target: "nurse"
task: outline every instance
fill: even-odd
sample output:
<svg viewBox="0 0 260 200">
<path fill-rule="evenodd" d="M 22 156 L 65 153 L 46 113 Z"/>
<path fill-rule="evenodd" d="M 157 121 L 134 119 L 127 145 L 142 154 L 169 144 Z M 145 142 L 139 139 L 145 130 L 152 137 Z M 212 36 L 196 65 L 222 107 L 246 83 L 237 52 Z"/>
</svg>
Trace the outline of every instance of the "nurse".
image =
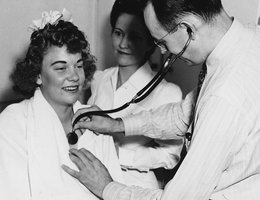
<svg viewBox="0 0 260 200">
<path fill-rule="evenodd" d="M 153 40 L 144 22 L 143 13 L 144 1 L 132 0 L 116 0 L 112 8 L 110 16 L 110 22 L 112 29 L 111 35 L 112 39 L 113 50 L 117 65 L 109 68 L 104 71 L 97 71 L 91 84 L 91 89 L 92 95 L 88 102 L 89 105 L 96 105 L 105 110 L 116 108 L 127 102 L 153 78 L 155 74 L 152 70 L 149 62 L 149 58 L 154 51 L 155 47 Z M 161 188 L 161 184 L 157 179 L 153 170 L 159 168 L 171 169 L 175 167 L 179 160 L 182 147 L 182 140 L 169 140 L 165 141 L 155 140 L 147 137 L 139 136 L 137 137 L 114 137 L 115 144 L 117 148 L 120 163 L 125 183 L 129 185 L 135 185 L 150 188 Z M 130 115 L 141 111 L 159 107 L 161 105 L 173 102 L 179 102 L 182 98 L 182 93 L 179 87 L 173 83 L 169 83 L 163 80 L 147 98 L 138 104 L 132 105 L 121 111 L 110 115 L 115 118 Z"/>
</svg>

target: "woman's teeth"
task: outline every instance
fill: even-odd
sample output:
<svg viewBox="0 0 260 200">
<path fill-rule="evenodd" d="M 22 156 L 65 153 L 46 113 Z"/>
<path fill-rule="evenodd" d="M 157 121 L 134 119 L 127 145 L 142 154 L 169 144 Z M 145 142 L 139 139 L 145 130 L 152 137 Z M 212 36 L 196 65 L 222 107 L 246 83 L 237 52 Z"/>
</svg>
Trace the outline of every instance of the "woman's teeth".
<svg viewBox="0 0 260 200">
<path fill-rule="evenodd" d="M 78 86 L 71 86 L 69 87 L 64 87 L 63 89 L 66 91 L 73 91 L 78 90 Z"/>
</svg>

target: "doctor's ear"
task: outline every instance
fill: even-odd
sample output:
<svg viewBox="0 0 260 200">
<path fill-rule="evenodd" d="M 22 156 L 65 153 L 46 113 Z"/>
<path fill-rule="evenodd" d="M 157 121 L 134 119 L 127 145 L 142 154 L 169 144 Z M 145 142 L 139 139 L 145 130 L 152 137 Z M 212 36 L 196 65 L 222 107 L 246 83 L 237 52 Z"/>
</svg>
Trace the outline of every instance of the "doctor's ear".
<svg viewBox="0 0 260 200">
<path fill-rule="evenodd" d="M 194 31 L 193 32 L 192 26 L 185 22 L 181 22 L 181 24 L 180 22 L 181 26 L 185 26 L 187 30 L 187 33 L 190 35 L 188 36 L 192 36 Z"/>
</svg>

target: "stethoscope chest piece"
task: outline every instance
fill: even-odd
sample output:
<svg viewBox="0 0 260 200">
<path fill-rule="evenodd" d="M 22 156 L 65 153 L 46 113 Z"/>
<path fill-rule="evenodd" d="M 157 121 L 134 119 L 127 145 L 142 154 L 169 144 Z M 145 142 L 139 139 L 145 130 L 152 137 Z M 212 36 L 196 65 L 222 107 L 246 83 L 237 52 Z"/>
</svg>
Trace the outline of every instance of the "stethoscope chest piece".
<svg viewBox="0 0 260 200">
<path fill-rule="evenodd" d="M 78 135 L 73 131 L 67 134 L 68 143 L 71 145 L 73 145 L 77 143 L 78 141 Z"/>
</svg>

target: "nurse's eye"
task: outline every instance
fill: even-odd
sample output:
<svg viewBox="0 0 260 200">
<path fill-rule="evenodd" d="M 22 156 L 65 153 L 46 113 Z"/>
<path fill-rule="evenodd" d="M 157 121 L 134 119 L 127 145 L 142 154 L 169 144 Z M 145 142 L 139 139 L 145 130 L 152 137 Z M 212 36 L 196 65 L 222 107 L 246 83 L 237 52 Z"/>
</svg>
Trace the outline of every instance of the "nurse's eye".
<svg viewBox="0 0 260 200">
<path fill-rule="evenodd" d="M 114 28 L 113 33 L 112 31 L 113 36 L 118 37 L 123 37 L 124 35 L 124 34 L 121 30 L 115 29 Z"/>
</svg>

